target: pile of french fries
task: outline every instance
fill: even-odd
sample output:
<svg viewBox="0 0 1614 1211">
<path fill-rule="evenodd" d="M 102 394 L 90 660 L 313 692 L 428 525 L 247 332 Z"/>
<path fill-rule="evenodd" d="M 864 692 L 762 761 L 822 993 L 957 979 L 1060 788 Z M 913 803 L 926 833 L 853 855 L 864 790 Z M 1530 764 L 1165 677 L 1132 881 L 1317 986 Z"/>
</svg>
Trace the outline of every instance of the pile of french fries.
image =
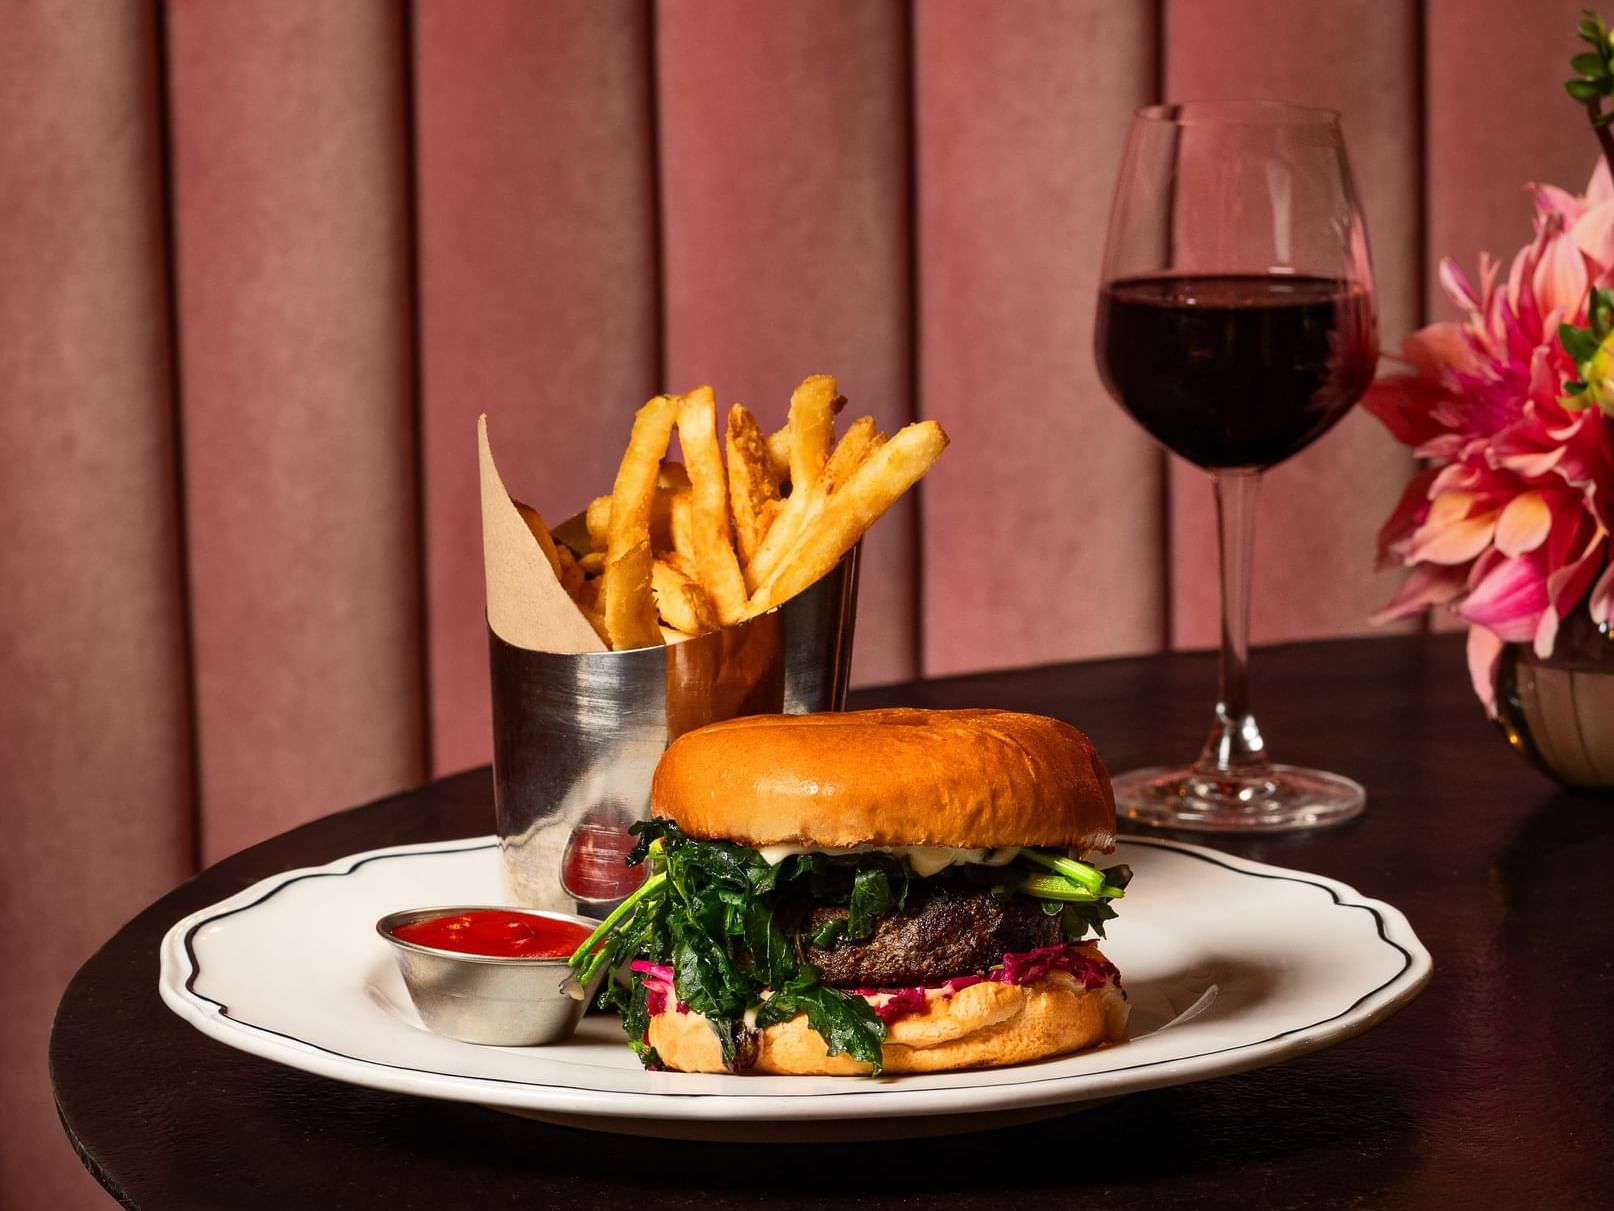
<svg viewBox="0 0 1614 1211">
<path fill-rule="evenodd" d="M 651 399 L 638 411 L 611 493 L 593 500 L 586 511 L 587 551 L 551 536 L 534 511 L 523 512 L 570 596 L 609 648 L 621 650 L 671 643 L 745 620 L 786 602 L 827 573 L 889 507 L 926 473 L 948 444 L 948 437 L 934 420 L 907 425 L 888 439 L 869 415 L 856 420 L 836 441 L 836 417 L 845 403 L 832 376 L 815 374 L 793 391 L 785 426 L 768 436 L 745 406 L 736 403 L 728 412 L 725 443 L 718 441 L 716 397 L 711 386 Z M 671 436 L 676 429 L 684 462 L 667 459 Z"/>
</svg>

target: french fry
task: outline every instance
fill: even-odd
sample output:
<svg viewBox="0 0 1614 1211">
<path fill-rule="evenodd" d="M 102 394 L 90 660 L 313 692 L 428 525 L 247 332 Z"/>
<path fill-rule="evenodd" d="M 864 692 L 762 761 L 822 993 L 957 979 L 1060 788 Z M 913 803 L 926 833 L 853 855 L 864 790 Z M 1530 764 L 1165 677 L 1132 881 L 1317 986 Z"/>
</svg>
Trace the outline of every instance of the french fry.
<svg viewBox="0 0 1614 1211">
<path fill-rule="evenodd" d="M 750 412 L 740 403 L 731 407 L 727 422 L 726 455 L 730 499 L 737 551 L 742 567 L 751 563 L 780 507 L 779 478 L 773 467 L 768 443 Z"/>
<path fill-rule="evenodd" d="M 658 474 L 656 493 L 651 515 L 651 536 L 653 549 L 658 551 L 667 550 L 671 546 L 670 519 L 672 497 L 679 491 L 687 491 L 690 485 L 689 477 L 683 464 L 675 461 L 664 461 Z"/>
<path fill-rule="evenodd" d="M 664 561 L 672 568 L 687 579 L 698 582 L 696 569 L 692 560 L 675 550 L 657 556 L 658 560 Z"/>
<path fill-rule="evenodd" d="M 685 575 L 662 558 L 653 563 L 652 589 L 664 627 L 670 627 L 691 634 L 698 634 L 717 629 L 720 624 L 714 605 L 703 587 L 695 580 Z"/>
<path fill-rule="evenodd" d="M 813 491 L 821 499 L 828 497 L 840 486 L 845 484 L 872 451 L 885 443 L 887 437 L 877 431 L 875 419 L 871 416 L 865 416 L 852 423 L 833 451 Z"/>
<path fill-rule="evenodd" d="M 589 535 L 592 549 L 597 552 L 603 552 L 607 549 L 612 498 L 609 494 L 592 499 L 585 512 L 585 522 Z"/>
<path fill-rule="evenodd" d="M 577 565 L 586 576 L 599 576 L 604 570 L 606 557 L 604 551 L 593 551 L 586 555 L 577 558 Z"/>
<path fill-rule="evenodd" d="M 822 515 L 833 500 L 836 489 L 846 483 L 867 458 L 888 442 L 886 435 L 875 430 L 873 417 L 863 417 L 852 425 L 837 447 L 811 495 L 800 532 L 804 536 L 810 534 L 821 522 Z M 772 577 L 772 568 L 766 576 Z M 789 559 L 788 551 L 784 558 Z"/>
<path fill-rule="evenodd" d="M 611 648 L 617 650 L 653 646 L 659 642 L 659 627 L 654 634 L 644 629 L 646 619 L 654 620 L 656 613 L 651 586 L 652 551 L 646 540 L 626 547 L 614 560 L 609 555 L 601 578 L 601 606 Z"/>
<path fill-rule="evenodd" d="M 810 489 L 825 466 L 834 440 L 834 420 L 839 404 L 844 407 L 844 400 L 839 395 L 835 377 L 827 375 L 813 375 L 804 380 L 791 395 L 787 425 L 790 439 L 789 462 L 792 496 Z"/>
<path fill-rule="evenodd" d="M 599 578 L 585 580 L 578 593 L 577 601 L 580 608 L 584 610 L 585 614 L 591 613 L 601 617 L 603 625 L 603 616 L 600 610 L 600 596 L 601 582 Z"/>
<path fill-rule="evenodd" d="M 790 474 L 790 433 L 788 423 L 766 437 L 768 454 L 776 480 L 782 484 L 788 482 Z"/>
<path fill-rule="evenodd" d="M 511 497 L 511 503 L 519 514 L 541 549 L 555 574 L 557 579 L 564 583 L 563 569 L 557 547 L 541 514 L 537 509 Z"/>
<path fill-rule="evenodd" d="M 671 494 L 677 489 L 689 487 L 689 479 L 682 464 L 664 460 L 658 473 L 656 497 L 652 508 L 650 524 L 654 545 L 666 545 Z M 591 499 L 585 513 L 585 521 L 593 551 L 604 552 L 607 546 L 612 496 L 606 495 Z"/>
<path fill-rule="evenodd" d="M 814 527 L 836 485 L 846 482 L 868 454 L 877 437 L 874 418 L 866 415 L 853 423 L 811 486 L 793 492 L 783 503 L 763 543 L 746 567 L 747 581 L 753 592 L 773 576 L 799 540 Z"/>
<path fill-rule="evenodd" d="M 691 578 L 698 579 L 698 565 L 695 554 L 694 529 L 691 489 L 674 490 L 670 495 L 669 506 L 669 536 L 672 549 L 684 563 Z"/>
<path fill-rule="evenodd" d="M 658 500 L 663 492 L 670 492 L 691 486 L 691 477 L 684 464 L 673 460 L 667 460 L 662 462 L 658 472 L 657 485 L 662 492 L 658 492 Z"/>
<path fill-rule="evenodd" d="M 613 487 L 605 566 L 602 577 L 603 615 L 613 649 L 657 646 L 663 642 L 651 588 L 653 557 L 650 540 L 650 525 L 660 468 L 677 415 L 678 405 L 674 397 L 663 395 L 652 398 L 637 413 Z"/>
<path fill-rule="evenodd" d="M 575 589 L 567 582 L 567 588 L 584 617 L 599 636 L 609 646 L 610 639 L 605 627 L 604 617 L 599 608 L 599 579 L 589 580 L 584 578 L 578 565 L 573 565 L 577 570 L 576 585 Z M 569 549 L 560 547 L 564 553 L 563 560 L 572 557 Z"/>
<path fill-rule="evenodd" d="M 792 394 L 787 429 L 789 435 L 790 495 L 782 501 L 760 545 L 743 570 L 748 588 L 754 592 L 777 568 L 783 555 L 796 543 L 811 507 L 813 487 L 825 468 L 834 438 L 834 415 L 843 402 L 832 376 L 818 375 L 808 377 Z"/>
<path fill-rule="evenodd" d="M 719 621 L 726 623 L 737 620 L 745 608 L 748 592 L 730 536 L 729 492 L 723 458 L 717 441 L 714 391 L 705 385 L 681 397 L 677 427 L 690 479 L 690 509 L 691 533 L 698 579 L 716 608 Z"/>
<path fill-rule="evenodd" d="M 578 597 L 585 580 L 585 574 L 576 557 L 569 548 L 561 544 L 555 544 L 559 570 L 559 579 L 569 595 L 576 601 Z"/>
<path fill-rule="evenodd" d="M 689 479 L 683 465 L 675 461 L 663 461 L 658 472 L 657 489 L 650 522 L 653 545 L 666 545 L 670 497 L 673 490 L 689 487 Z M 591 500 L 585 512 L 585 522 L 593 551 L 604 552 L 607 548 L 612 496 L 604 495 Z"/>
<path fill-rule="evenodd" d="M 766 441 L 776 480 L 783 484 L 791 479 L 791 431 L 788 423 L 784 426 L 767 436 Z M 847 403 L 845 396 L 837 395 L 831 403 L 831 410 L 837 416 Z"/>
<path fill-rule="evenodd" d="M 581 562 L 565 544 L 555 542 L 537 509 L 512 498 L 512 503 L 548 558 L 561 585 L 602 640 L 609 644 L 609 638 L 604 628 L 603 619 L 595 606 L 596 594 L 588 588 L 589 582 L 585 579 L 587 556 Z"/>
<path fill-rule="evenodd" d="M 752 617 L 790 599 L 824 575 L 860 538 L 890 505 L 923 477 L 949 443 L 941 426 L 932 420 L 909 425 L 870 453 L 844 483 L 831 492 L 815 523 L 751 597 L 745 616 Z"/>
<path fill-rule="evenodd" d="M 743 569 L 748 588 L 753 592 L 764 582 L 796 542 L 810 507 L 810 493 L 804 492 L 786 498 L 782 501 L 756 553 Z"/>
</svg>

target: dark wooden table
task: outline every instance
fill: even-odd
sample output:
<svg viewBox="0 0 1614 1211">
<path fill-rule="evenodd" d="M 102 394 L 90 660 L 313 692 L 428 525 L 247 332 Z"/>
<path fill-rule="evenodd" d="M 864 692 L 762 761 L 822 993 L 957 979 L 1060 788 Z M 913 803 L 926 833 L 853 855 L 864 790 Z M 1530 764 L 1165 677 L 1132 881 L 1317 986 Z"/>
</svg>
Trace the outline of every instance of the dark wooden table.
<svg viewBox="0 0 1614 1211">
<path fill-rule="evenodd" d="M 175 920 L 273 873 L 374 847 L 490 832 L 490 777 L 481 769 L 321 820 L 228 859 L 180 887 L 131 922 L 85 965 L 62 998 L 49 1055 L 61 1119 L 86 1165 L 126 1206 L 142 1208 L 658 1208 L 890 1206 L 959 1207 L 1589 1207 L 1614 1204 L 1614 802 L 1564 794 L 1512 755 L 1471 699 L 1459 640 L 1416 637 L 1301 645 L 1262 651 L 1255 664 L 1255 702 L 1281 758 L 1335 767 L 1369 787 L 1368 814 L 1332 832 L 1276 839 L 1216 841 L 1230 851 L 1335 877 L 1403 909 L 1435 958 L 1434 980 L 1411 1006 L 1360 1037 L 1294 1062 L 1214 1081 L 1130 1096 L 1105 1107 L 1042 1123 L 938 1141 L 799 1147 L 668 1143 L 565 1130 L 469 1106 L 383 1094 L 282 1068 L 204 1038 L 163 1007 L 156 992 L 158 940 Z M 1213 691 L 1214 659 L 1196 655 L 1117 660 L 926 683 L 858 695 L 856 704 L 999 705 L 1062 716 L 1088 729 L 1115 768 L 1181 757 L 1200 741 Z"/>
</svg>

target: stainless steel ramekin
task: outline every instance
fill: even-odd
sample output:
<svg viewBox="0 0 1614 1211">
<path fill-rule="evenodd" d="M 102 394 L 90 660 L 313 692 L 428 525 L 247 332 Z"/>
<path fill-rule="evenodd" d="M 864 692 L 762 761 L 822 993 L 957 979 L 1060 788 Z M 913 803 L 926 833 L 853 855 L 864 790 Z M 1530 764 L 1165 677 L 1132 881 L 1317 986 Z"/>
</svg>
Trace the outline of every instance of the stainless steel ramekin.
<svg viewBox="0 0 1614 1211">
<path fill-rule="evenodd" d="M 398 938 L 392 931 L 417 921 L 485 909 L 497 909 L 575 923 L 591 929 L 599 922 L 574 914 L 490 905 L 450 905 L 409 909 L 390 913 L 377 921 L 376 931 L 391 946 L 410 996 L 425 1025 L 434 1032 L 475 1044 L 510 1046 L 544 1045 L 563 1041 L 574 1032 L 599 982 L 598 976 L 586 990 L 572 976 L 565 958 L 511 958 L 473 955 L 424 946 Z"/>
</svg>

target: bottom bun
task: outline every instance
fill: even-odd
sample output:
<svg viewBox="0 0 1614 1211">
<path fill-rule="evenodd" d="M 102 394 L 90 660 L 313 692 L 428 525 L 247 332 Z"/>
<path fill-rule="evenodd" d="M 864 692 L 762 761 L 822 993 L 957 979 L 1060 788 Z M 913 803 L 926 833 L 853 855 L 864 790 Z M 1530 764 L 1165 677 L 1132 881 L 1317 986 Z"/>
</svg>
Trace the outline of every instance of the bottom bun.
<svg viewBox="0 0 1614 1211">
<path fill-rule="evenodd" d="M 1129 1005 L 1115 982 L 1090 990 L 1065 972 L 1055 971 L 1024 986 L 984 981 L 948 994 L 933 995 L 926 1009 L 889 1023 L 881 1063 L 885 1073 L 931 1072 L 1012 1065 L 1072 1052 L 1124 1038 Z M 830 1055 L 822 1037 L 809 1026 L 805 1014 L 761 1030 L 756 1063 L 745 1071 L 761 1075 L 868 1075 L 873 1067 L 846 1054 Z M 650 1020 L 648 1040 L 668 1069 L 689 1072 L 725 1072 L 718 1039 L 704 1016 L 670 1006 Z"/>
</svg>

